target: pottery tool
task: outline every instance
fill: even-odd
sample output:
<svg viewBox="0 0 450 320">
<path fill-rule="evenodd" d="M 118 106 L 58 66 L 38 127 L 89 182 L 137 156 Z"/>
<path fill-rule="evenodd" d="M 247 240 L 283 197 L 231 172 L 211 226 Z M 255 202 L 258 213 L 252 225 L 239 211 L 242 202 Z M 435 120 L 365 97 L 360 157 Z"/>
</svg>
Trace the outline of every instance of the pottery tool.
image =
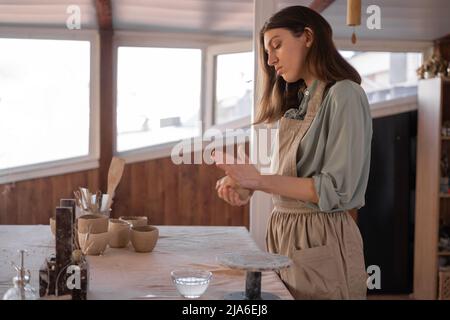
<svg viewBox="0 0 450 320">
<path fill-rule="evenodd" d="M 125 164 L 125 160 L 122 159 L 117 157 L 113 157 L 110 166 L 108 174 L 108 179 L 107 194 L 109 195 L 108 202 L 106 208 L 107 210 L 110 209 L 114 195 L 115 190 L 117 187 L 121 179 L 123 172 Z"/>
</svg>

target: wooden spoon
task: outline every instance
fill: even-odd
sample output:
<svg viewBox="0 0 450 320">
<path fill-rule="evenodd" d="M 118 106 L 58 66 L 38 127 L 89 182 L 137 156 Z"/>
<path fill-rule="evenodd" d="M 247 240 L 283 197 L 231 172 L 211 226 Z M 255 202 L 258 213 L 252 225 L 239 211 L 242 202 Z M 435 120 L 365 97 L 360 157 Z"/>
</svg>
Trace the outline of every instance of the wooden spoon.
<svg viewBox="0 0 450 320">
<path fill-rule="evenodd" d="M 113 199 L 115 190 L 117 187 L 121 179 L 123 172 L 125 164 L 125 160 L 122 159 L 117 157 L 113 157 L 110 166 L 108 174 L 108 179 L 107 194 L 109 195 L 108 200 L 107 208 L 109 211 Z"/>
</svg>

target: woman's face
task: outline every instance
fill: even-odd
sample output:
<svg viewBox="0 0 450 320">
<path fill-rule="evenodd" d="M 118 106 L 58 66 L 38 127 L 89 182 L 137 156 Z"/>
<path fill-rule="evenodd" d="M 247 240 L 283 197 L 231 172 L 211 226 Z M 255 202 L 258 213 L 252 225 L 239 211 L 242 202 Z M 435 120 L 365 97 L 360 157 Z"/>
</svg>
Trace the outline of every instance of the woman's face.
<svg viewBox="0 0 450 320">
<path fill-rule="evenodd" d="M 300 37 L 295 37 L 290 30 L 283 28 L 277 28 L 266 31 L 264 34 L 264 48 L 268 55 L 268 59 L 267 64 L 275 69 L 277 76 L 281 76 L 286 82 L 291 83 L 305 78 L 307 72 L 306 67 L 306 56 L 312 41 L 309 32 L 303 32 Z"/>
</svg>

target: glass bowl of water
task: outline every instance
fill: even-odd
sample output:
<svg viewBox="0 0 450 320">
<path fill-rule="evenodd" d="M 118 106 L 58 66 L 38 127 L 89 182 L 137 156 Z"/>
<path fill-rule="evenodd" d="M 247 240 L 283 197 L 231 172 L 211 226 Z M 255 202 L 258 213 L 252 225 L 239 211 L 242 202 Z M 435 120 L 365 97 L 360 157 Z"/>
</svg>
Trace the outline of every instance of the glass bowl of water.
<svg viewBox="0 0 450 320">
<path fill-rule="evenodd" d="M 174 283 L 180 295 L 186 298 L 198 298 L 203 295 L 207 288 L 212 277 L 212 272 L 203 270 L 183 269 L 185 270 L 175 270 L 171 272 L 171 276 Z"/>
</svg>

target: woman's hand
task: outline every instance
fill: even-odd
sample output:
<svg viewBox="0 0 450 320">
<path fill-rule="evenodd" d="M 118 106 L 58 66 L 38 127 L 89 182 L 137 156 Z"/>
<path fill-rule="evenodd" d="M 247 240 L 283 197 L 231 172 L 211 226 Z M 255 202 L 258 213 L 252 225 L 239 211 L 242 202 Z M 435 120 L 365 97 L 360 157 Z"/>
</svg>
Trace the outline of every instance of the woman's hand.
<svg viewBox="0 0 450 320">
<path fill-rule="evenodd" d="M 236 159 L 227 154 L 218 151 L 214 153 L 213 157 L 216 163 L 217 167 L 225 171 L 226 174 L 230 177 L 241 187 L 246 189 L 257 190 L 261 187 L 261 181 L 262 183 L 261 175 L 254 165 L 250 164 L 248 157 L 245 154 L 241 145 L 238 149 L 238 159 Z"/>
<path fill-rule="evenodd" d="M 212 155 L 217 166 L 226 172 L 229 177 L 237 183 L 238 187 L 253 190 L 259 190 L 271 194 L 280 195 L 288 198 L 297 199 L 306 202 L 319 203 L 319 196 L 315 189 L 314 178 L 295 177 L 273 174 L 275 175 L 261 175 L 256 168 L 256 167 L 249 163 L 248 159 L 242 149 L 238 149 L 238 155 L 241 160 L 238 161 L 229 155 L 221 152 L 216 152 Z M 239 205 L 240 201 L 238 201 L 236 188 L 232 190 L 225 189 L 218 191 L 219 196 L 231 204 Z"/>
<path fill-rule="evenodd" d="M 225 176 L 217 181 L 216 186 L 217 193 L 219 197 L 231 205 L 236 206 L 242 206 L 247 204 L 252 196 L 253 192 L 247 189 L 240 188 L 234 180 L 227 176 Z"/>
</svg>

